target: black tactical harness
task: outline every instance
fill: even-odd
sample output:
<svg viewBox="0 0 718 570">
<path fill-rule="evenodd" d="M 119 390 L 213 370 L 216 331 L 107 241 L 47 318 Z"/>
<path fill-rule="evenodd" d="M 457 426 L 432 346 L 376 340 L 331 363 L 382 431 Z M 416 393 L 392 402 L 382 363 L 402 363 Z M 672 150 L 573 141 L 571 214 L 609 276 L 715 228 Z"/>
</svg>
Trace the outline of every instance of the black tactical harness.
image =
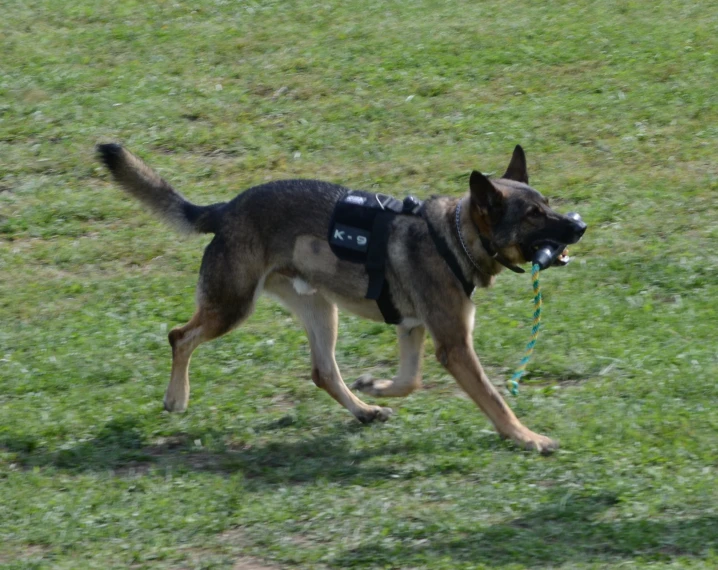
<svg viewBox="0 0 718 570">
<path fill-rule="evenodd" d="M 425 219 L 432 239 L 439 253 L 459 280 L 466 294 L 470 296 L 474 288 L 473 283 L 466 278 L 457 259 L 446 242 L 436 231 L 426 218 L 423 202 L 412 196 L 407 196 L 402 202 L 390 196 L 360 191 L 350 190 L 340 198 L 335 207 L 329 228 L 328 241 L 334 254 L 340 259 L 365 265 L 369 279 L 369 283 L 365 298 L 375 300 L 386 324 L 399 324 L 403 318 L 392 301 L 385 273 L 388 241 L 391 223 L 397 215 L 419 216 Z"/>
</svg>

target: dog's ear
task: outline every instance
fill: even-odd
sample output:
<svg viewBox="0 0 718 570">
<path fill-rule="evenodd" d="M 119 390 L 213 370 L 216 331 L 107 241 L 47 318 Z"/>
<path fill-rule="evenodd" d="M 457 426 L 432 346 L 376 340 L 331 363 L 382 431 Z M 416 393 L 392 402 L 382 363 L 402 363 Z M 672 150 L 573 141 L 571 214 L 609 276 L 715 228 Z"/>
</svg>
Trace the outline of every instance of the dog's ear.
<svg viewBox="0 0 718 570">
<path fill-rule="evenodd" d="M 492 183 L 488 178 L 478 171 L 472 171 L 470 178 L 470 186 L 471 200 L 481 213 L 488 214 L 490 218 L 495 220 L 501 217 L 503 210 L 503 203 L 504 199 L 501 193 Z"/>
<path fill-rule="evenodd" d="M 520 145 L 517 145 L 514 150 L 510 163 L 505 173 L 501 178 L 517 181 L 526 184 L 529 182 L 527 170 L 525 153 Z"/>
</svg>

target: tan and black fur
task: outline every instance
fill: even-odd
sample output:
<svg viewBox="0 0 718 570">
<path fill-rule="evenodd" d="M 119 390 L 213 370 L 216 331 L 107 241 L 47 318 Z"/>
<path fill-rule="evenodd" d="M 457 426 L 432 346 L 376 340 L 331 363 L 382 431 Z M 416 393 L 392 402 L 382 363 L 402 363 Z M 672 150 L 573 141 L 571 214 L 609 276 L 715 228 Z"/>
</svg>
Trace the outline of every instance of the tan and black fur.
<svg viewBox="0 0 718 570">
<path fill-rule="evenodd" d="M 334 205 L 345 189 L 339 185 L 313 180 L 291 180 L 272 182 L 248 189 L 229 202 L 205 206 L 192 205 L 138 158 L 117 144 L 98 145 L 98 153 L 118 183 L 167 222 L 184 231 L 216 234 L 203 255 L 196 295 L 196 313 L 186 325 L 174 329 L 168 334 L 173 356 L 171 378 L 163 401 L 167 411 L 185 411 L 190 393 L 188 370 L 191 354 L 200 344 L 218 337 L 240 325 L 252 312 L 257 298 L 263 291 L 278 299 L 300 319 L 310 340 L 312 380 L 363 422 L 388 419 L 392 409 L 364 403 L 344 384 L 335 359 L 338 306 L 368 319 L 383 320 L 375 302 L 364 298 L 369 280 L 362 265 L 339 260 L 329 249 L 327 234 Z M 523 426 L 487 377 L 473 349 L 474 306 L 431 239 L 426 221 L 447 241 L 465 274 L 477 287 L 489 287 L 503 267 L 485 251 L 479 235 L 491 240 L 492 246 L 514 265 L 526 262 L 533 244 L 542 239 L 574 244 L 586 228 L 550 209 L 540 193 L 529 187 L 524 152 L 517 146 L 508 169 L 501 179 L 490 180 L 475 170 L 470 177 L 470 192 L 462 198 L 434 197 L 425 202 L 425 217 L 398 216 L 391 227 L 386 268 L 391 296 L 403 319 L 398 328 L 400 355 L 398 374 L 390 381 L 361 376 L 353 388 L 380 397 L 405 396 L 421 387 L 421 363 L 426 330 L 433 337 L 436 357 L 493 423 L 500 435 L 511 439 L 521 446 L 547 453 L 558 447 L 556 442 Z M 454 221 L 458 201 L 462 204 L 459 226 L 464 242 L 476 265 L 466 256 Z"/>
</svg>

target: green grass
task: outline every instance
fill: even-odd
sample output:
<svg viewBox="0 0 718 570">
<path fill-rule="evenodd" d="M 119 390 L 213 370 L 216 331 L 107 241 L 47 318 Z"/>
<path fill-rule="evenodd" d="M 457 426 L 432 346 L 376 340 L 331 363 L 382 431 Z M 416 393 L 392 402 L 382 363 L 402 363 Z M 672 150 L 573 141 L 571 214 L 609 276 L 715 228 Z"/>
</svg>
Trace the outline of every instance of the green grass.
<svg viewBox="0 0 718 570">
<path fill-rule="evenodd" d="M 665 1 L 481 2 L 116 2 L 4 1 L 0 66 L 0 566 L 8 568 L 376 568 L 485 569 L 718 568 L 718 355 L 716 351 L 718 139 L 718 7 L 712 2 Z M 425 363 L 425 390 L 393 405 L 396 413 L 387 424 L 363 427 L 310 382 L 307 340 L 286 311 L 264 300 L 246 327 L 199 349 L 192 361 L 193 392 L 188 414 L 171 417 L 160 407 L 171 361 L 166 332 L 189 318 L 204 238 L 177 238 L 113 186 L 92 155 L 95 142 L 120 140 L 149 161 L 198 204 L 226 199 L 249 185 L 280 177 L 313 177 L 397 195 L 462 194 L 472 168 L 501 173 L 516 142 L 527 150 L 532 181 L 562 211 L 578 209 L 590 226 L 569 267 L 544 273 L 544 330 L 520 396 L 508 401 L 528 426 L 561 440 L 563 450 L 548 459 L 519 451 L 493 434 L 487 421 L 430 356 Z M 528 277 L 504 274 L 493 290 L 477 292 L 476 349 L 497 384 L 510 375 L 528 338 L 532 296 Z M 392 328 L 344 316 L 337 357 L 348 382 L 363 372 L 393 375 L 397 354 Z"/>
</svg>

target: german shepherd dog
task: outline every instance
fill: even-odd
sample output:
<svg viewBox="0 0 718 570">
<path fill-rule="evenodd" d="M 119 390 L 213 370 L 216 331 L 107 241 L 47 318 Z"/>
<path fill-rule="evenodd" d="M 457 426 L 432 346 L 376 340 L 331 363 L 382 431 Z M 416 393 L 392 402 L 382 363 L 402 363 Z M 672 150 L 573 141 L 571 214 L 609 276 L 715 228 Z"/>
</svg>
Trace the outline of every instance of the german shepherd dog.
<svg viewBox="0 0 718 570">
<path fill-rule="evenodd" d="M 188 323 L 169 332 L 172 355 L 171 378 L 164 397 L 164 408 L 172 413 L 186 410 L 190 391 L 188 370 L 191 354 L 201 344 L 229 332 L 250 316 L 260 293 L 265 292 L 277 299 L 295 314 L 306 329 L 311 351 L 312 380 L 363 423 L 388 419 L 392 409 L 364 403 L 345 385 L 335 359 L 338 317 L 337 306 L 368 319 L 383 321 L 376 302 L 364 298 L 369 281 L 364 265 L 340 260 L 332 253 L 327 238 L 333 208 L 348 189 L 335 184 L 313 180 L 274 181 L 248 189 L 230 201 L 201 207 L 188 201 L 140 159 L 116 143 L 97 146 L 99 157 L 122 188 L 167 222 L 182 231 L 215 234 L 203 255 L 196 294 L 196 311 Z M 432 231 L 444 240 L 458 262 L 464 281 L 479 287 L 490 287 L 505 265 L 527 263 L 541 242 L 576 243 L 586 230 L 585 224 L 551 210 L 547 200 L 528 184 L 525 154 L 517 145 L 505 175 L 492 181 L 476 170 L 470 175 L 469 192 L 463 197 L 432 197 L 425 202 L 423 217 L 397 215 L 390 228 L 385 271 L 391 298 L 402 319 L 397 326 L 400 358 L 397 375 L 390 380 L 361 376 L 352 388 L 375 397 L 401 397 L 421 388 L 421 365 L 426 329 L 433 338 L 436 357 L 491 421 L 500 435 L 525 448 L 549 454 L 559 446 L 556 441 L 528 429 L 520 422 L 487 377 L 474 350 L 472 340 L 475 307 L 430 235 Z"/>
</svg>

